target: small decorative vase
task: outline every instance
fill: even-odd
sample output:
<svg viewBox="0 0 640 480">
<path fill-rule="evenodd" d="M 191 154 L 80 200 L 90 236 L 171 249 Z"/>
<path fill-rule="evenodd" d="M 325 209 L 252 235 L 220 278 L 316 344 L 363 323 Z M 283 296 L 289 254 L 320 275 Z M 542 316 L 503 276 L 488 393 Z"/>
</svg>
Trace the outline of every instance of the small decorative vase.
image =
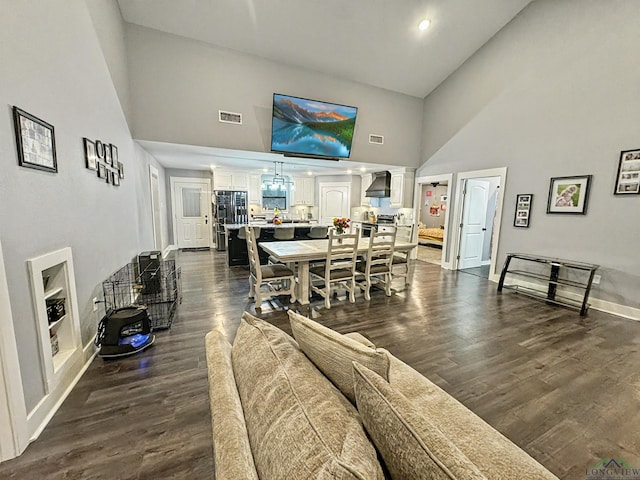
<svg viewBox="0 0 640 480">
<path fill-rule="evenodd" d="M 340 227 L 336 227 L 335 230 L 338 235 L 340 235 L 344 234 L 344 230 Z"/>
</svg>

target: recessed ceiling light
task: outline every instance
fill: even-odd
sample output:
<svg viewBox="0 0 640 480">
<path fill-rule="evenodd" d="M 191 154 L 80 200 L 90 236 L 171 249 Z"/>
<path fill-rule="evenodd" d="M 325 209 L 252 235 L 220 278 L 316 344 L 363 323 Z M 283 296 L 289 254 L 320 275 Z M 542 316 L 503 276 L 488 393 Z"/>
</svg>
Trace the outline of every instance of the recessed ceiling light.
<svg viewBox="0 0 640 480">
<path fill-rule="evenodd" d="M 350 168 L 348 171 L 347 169 L 347 174 L 352 174 L 352 170 Z"/>
<path fill-rule="evenodd" d="M 366 167 L 360 167 L 360 171 L 362 172 L 366 172 Z"/>
<path fill-rule="evenodd" d="M 310 176 L 314 174 L 313 173 L 312 171 L 308 171 L 307 174 L 308 175 Z"/>
<path fill-rule="evenodd" d="M 268 173 L 268 167 L 267 169 L 266 167 L 261 170 L 266 173 L 267 171 Z"/>
<path fill-rule="evenodd" d="M 419 23 L 418 28 L 422 31 L 426 30 L 430 25 L 431 21 L 428 19 L 424 19 Z"/>
<path fill-rule="evenodd" d="M 211 164 L 210 167 L 211 170 L 213 171 L 216 167 L 216 165 Z"/>
</svg>

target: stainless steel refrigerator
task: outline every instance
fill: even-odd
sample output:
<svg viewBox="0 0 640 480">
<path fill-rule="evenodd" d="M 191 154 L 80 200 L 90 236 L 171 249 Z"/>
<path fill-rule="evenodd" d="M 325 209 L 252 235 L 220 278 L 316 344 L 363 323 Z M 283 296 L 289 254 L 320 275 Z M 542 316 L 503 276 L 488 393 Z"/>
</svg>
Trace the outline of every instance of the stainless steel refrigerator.
<svg viewBox="0 0 640 480">
<path fill-rule="evenodd" d="M 243 224 L 248 222 L 248 215 L 247 192 L 241 191 L 215 191 L 213 197 L 213 209 L 215 217 L 216 237 L 216 246 L 217 250 L 225 250 L 226 246 L 226 242 L 224 224 Z"/>
</svg>

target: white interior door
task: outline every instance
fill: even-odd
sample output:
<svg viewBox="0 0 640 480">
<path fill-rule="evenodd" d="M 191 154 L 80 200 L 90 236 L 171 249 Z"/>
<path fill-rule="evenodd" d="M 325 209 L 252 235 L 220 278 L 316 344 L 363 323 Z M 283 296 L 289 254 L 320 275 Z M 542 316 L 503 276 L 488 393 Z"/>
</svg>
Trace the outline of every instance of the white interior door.
<svg viewBox="0 0 640 480">
<path fill-rule="evenodd" d="M 174 212 L 176 240 L 178 248 L 197 248 L 210 246 L 209 209 L 210 197 L 209 184 L 206 180 L 198 181 L 191 180 L 185 181 L 175 179 L 173 192 L 175 208 Z"/>
<path fill-rule="evenodd" d="M 482 258 L 486 227 L 486 218 L 488 205 L 490 182 L 486 180 L 478 179 L 468 179 L 466 183 L 463 207 L 459 269 L 478 267 L 482 265 Z"/>
<path fill-rule="evenodd" d="M 350 210 L 350 184 L 320 184 L 320 222 L 325 225 L 331 225 L 334 217 L 344 217 L 349 218 Z"/>
</svg>

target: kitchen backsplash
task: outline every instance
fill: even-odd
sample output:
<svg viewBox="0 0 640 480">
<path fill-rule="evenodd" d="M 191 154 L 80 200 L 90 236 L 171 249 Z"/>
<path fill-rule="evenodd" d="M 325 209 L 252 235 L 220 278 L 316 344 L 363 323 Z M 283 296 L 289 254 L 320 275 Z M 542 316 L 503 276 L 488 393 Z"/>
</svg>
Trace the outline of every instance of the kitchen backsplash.
<svg viewBox="0 0 640 480">
<path fill-rule="evenodd" d="M 369 218 L 371 215 L 371 211 L 376 217 L 379 215 L 397 215 L 399 224 L 413 224 L 413 209 L 409 208 L 403 208 L 399 209 L 390 207 L 388 198 L 382 198 L 379 207 L 355 207 L 351 209 L 351 219 L 354 221 L 363 221 L 367 219 L 366 212 L 369 212 Z"/>
</svg>

